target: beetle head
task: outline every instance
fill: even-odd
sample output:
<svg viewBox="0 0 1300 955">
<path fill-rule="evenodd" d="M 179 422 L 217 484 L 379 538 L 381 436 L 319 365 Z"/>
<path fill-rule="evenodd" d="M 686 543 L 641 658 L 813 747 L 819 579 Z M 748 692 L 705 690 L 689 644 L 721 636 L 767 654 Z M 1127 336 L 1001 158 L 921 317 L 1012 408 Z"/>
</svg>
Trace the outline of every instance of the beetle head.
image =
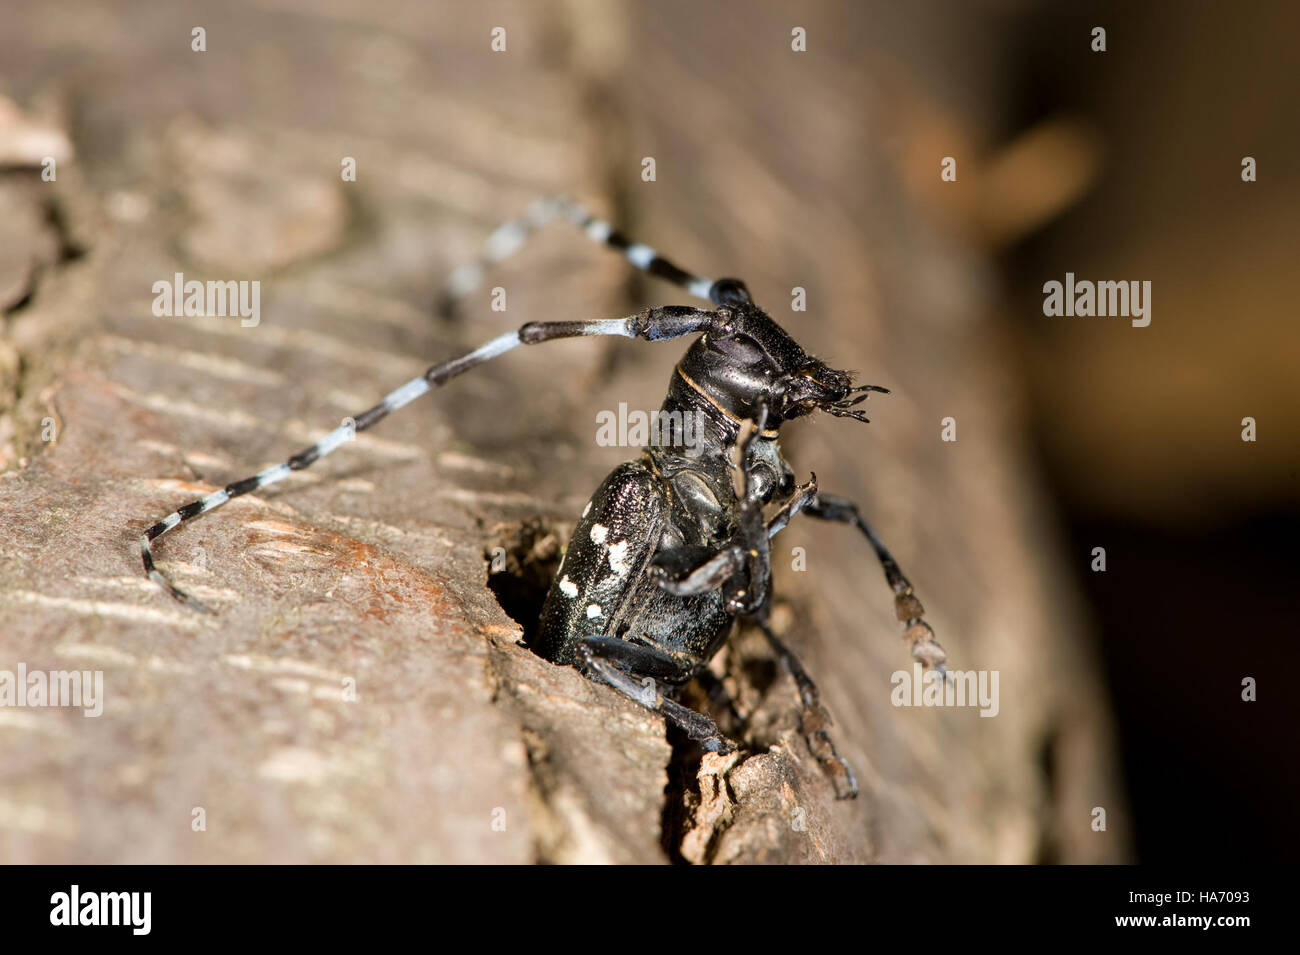
<svg viewBox="0 0 1300 955">
<path fill-rule="evenodd" d="M 676 369 L 687 384 L 734 421 L 757 418 L 761 403 L 768 403 L 766 429 L 776 430 L 782 422 L 818 410 L 866 421 L 861 412 L 853 409 L 871 391 L 888 392 L 877 386 L 853 386 L 850 373 L 834 369 L 807 353 L 782 327 L 750 300 L 746 288 L 737 280 L 722 280 L 715 284 L 713 296 L 718 305 L 714 325 L 694 343 Z"/>
</svg>

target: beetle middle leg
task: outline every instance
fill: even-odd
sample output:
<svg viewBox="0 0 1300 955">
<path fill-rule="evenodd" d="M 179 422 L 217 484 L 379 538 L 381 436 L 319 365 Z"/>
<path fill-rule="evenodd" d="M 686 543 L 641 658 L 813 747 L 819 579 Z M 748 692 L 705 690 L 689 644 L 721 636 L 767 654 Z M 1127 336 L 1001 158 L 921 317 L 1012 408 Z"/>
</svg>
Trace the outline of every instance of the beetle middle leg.
<svg viewBox="0 0 1300 955">
<path fill-rule="evenodd" d="M 658 689 L 660 681 L 682 682 L 692 674 L 672 657 L 655 650 L 613 638 L 593 637 L 581 641 L 578 646 L 578 655 L 588 675 L 596 677 L 631 699 L 671 720 L 707 751 L 723 754 L 736 750 L 736 745 L 725 737 L 712 719 L 662 694 Z"/>
</svg>

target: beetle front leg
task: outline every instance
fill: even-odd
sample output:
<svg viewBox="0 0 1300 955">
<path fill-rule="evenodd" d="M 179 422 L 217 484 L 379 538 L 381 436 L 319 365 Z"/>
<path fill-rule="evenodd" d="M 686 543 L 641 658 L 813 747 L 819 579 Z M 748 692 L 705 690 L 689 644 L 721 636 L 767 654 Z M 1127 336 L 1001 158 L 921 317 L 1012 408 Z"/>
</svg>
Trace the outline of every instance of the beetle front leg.
<svg viewBox="0 0 1300 955">
<path fill-rule="evenodd" d="M 809 480 L 806 484 L 797 486 L 790 498 L 772 517 L 767 523 L 766 528 L 767 537 L 770 539 L 786 527 L 791 519 L 806 508 L 816 498 L 818 491 L 816 474 L 812 473 Z"/>
<path fill-rule="evenodd" d="M 648 570 L 649 574 L 663 590 L 675 596 L 688 597 L 718 589 L 729 580 L 744 572 L 747 565 L 746 548 L 738 545 L 730 545 L 683 576 L 673 578 L 669 569 L 664 563 L 652 564 Z"/>
<path fill-rule="evenodd" d="M 649 573 L 664 590 L 676 596 L 690 596 L 719 588 L 733 579 L 741 581 L 735 586 L 742 595 L 755 590 L 753 584 L 742 581 L 763 580 L 770 576 L 770 569 L 762 561 L 770 554 L 764 543 L 785 528 L 792 517 L 807 507 L 817 494 L 816 477 L 814 473 L 806 484 L 798 486 L 787 502 L 764 525 L 753 519 L 756 514 L 761 520 L 761 506 L 754 501 L 747 504 L 752 510 L 742 520 L 742 529 L 737 541 L 683 575 L 674 577 L 665 564 L 654 564 L 649 569 Z M 760 600 L 743 601 L 728 609 L 737 614 L 753 614 L 766 602 L 766 589 L 759 594 Z M 758 574 L 754 573 L 751 562 L 756 556 L 759 561 Z"/>
<path fill-rule="evenodd" d="M 857 526 L 870 543 L 880 562 L 888 582 L 895 595 L 895 607 L 897 618 L 906 625 L 905 638 L 911 648 L 912 656 L 924 666 L 945 674 L 946 653 L 935 638 L 934 631 L 923 618 L 924 608 L 914 593 L 912 585 L 890 553 L 861 515 L 856 505 L 848 499 L 839 496 L 819 494 L 815 500 L 808 503 L 804 510 L 810 516 Z"/>
<path fill-rule="evenodd" d="M 770 555 L 769 540 L 760 502 L 746 502 L 742 507 L 739 526 L 729 543 L 717 553 L 682 576 L 673 577 L 668 567 L 663 562 L 652 564 L 647 572 L 665 592 L 682 597 L 692 596 L 714 590 L 721 590 L 727 612 L 734 616 L 755 614 L 766 605 L 770 590 Z"/>
<path fill-rule="evenodd" d="M 660 587 L 676 596 L 689 596 L 720 588 L 724 590 L 728 612 L 741 617 L 760 613 L 766 607 L 770 590 L 770 539 L 786 526 L 791 518 L 805 508 L 817 497 L 817 479 L 814 473 L 806 484 L 797 486 L 789 498 L 770 520 L 764 521 L 762 500 L 758 497 L 749 471 L 748 450 L 767 420 L 767 407 L 760 407 L 759 421 L 744 421 L 734 452 L 735 486 L 740 512 L 738 526 L 730 544 L 686 574 L 674 577 L 666 566 L 657 563 L 648 570 Z"/>
</svg>

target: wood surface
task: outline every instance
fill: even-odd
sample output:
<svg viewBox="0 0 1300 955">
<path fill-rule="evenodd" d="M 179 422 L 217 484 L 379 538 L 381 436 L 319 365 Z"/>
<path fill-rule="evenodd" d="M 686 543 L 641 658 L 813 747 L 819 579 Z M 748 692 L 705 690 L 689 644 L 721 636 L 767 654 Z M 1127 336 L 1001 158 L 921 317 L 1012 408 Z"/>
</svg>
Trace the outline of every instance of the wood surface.
<svg viewBox="0 0 1300 955">
<path fill-rule="evenodd" d="M 13 141 L 21 121 L 62 133 L 72 150 L 51 184 L 20 160 L 0 175 L 0 292 L 7 296 L 0 360 L 0 668 L 103 670 L 105 713 L 0 708 L 0 862 L 1094 862 L 1127 858 L 1127 826 L 1097 674 L 1023 444 L 1021 395 L 1008 382 L 990 315 L 994 282 L 982 249 L 948 230 L 927 199 L 952 137 L 991 139 L 999 79 L 993 53 L 961 53 L 980 12 L 955 6 L 942 16 L 892 4 L 426 4 L 261 0 L 218 4 L 92 3 L 70 16 L 46 4 L 9 10 L 0 37 L 0 90 L 22 113 L 0 124 L 0 141 Z M 687 300 L 558 224 L 488 278 L 509 293 L 505 313 L 490 311 L 486 288 L 451 322 L 433 315 L 441 282 L 496 226 L 542 194 L 571 192 L 692 270 L 743 276 L 759 300 L 810 350 L 895 392 L 870 402 L 871 425 L 823 417 L 791 429 L 786 448 L 800 476 L 858 500 L 914 581 L 953 667 L 1000 672 L 1000 714 L 891 706 L 891 673 L 911 666 L 886 586 L 866 543 L 845 527 L 795 523 L 775 546 L 779 624 L 822 689 L 838 746 L 858 771 L 862 797 L 839 803 L 799 734 L 795 687 L 753 635 L 742 635 L 717 665 L 746 720 L 742 758 L 701 762 L 648 711 L 530 653 L 488 584 L 489 554 L 502 545 L 512 573 L 543 576 L 592 489 L 631 450 L 595 444 L 597 410 L 657 407 L 681 345 L 579 340 L 515 352 L 413 405 L 313 468 L 193 522 L 158 545 L 161 566 L 218 612 L 196 616 L 143 579 L 137 535 L 181 503 L 282 460 L 427 366 L 529 320 L 624 316 L 646 303 Z M 152 315 L 152 284 L 174 275 L 261 281 L 261 323 Z M 489 51 L 491 27 L 507 27 L 507 52 Z M 808 53 L 790 51 L 793 26 L 808 29 Z M 943 417 L 957 418 L 958 441 L 940 442 Z M 206 27 L 207 52 L 189 49 L 193 26 Z M 357 158 L 357 182 L 340 180 L 343 156 Z M 790 310 L 792 287 L 807 289 L 807 312 Z M 644 156 L 656 158 L 656 182 L 640 180 Z M 1097 806 L 1108 809 L 1108 831 L 1090 828 Z M 807 571 L 792 570 L 793 547 L 805 548 Z M 57 420 L 57 440 L 41 440 L 44 418 Z"/>
</svg>

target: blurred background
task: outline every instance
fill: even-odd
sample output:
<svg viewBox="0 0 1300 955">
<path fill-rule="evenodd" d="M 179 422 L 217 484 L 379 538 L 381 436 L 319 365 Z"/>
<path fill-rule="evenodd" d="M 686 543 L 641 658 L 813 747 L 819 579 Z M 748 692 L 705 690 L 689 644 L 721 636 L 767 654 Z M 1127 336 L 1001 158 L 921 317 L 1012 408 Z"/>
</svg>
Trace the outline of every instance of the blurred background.
<svg viewBox="0 0 1300 955">
<path fill-rule="evenodd" d="M 873 405 L 867 433 L 826 424 L 790 438 L 800 472 L 861 498 L 915 581 L 950 656 L 1005 672 L 1007 711 L 995 726 L 900 722 L 865 681 L 902 664 L 893 638 L 851 632 L 863 623 L 893 635 L 874 569 L 863 587 L 861 549 L 835 528 L 790 529 L 823 569 L 813 581 L 784 577 L 845 746 L 868 792 L 840 830 L 870 833 L 861 844 L 827 838 L 831 857 L 885 861 L 1239 861 L 1288 858 L 1299 841 L 1296 695 L 1283 688 L 1300 629 L 1300 7 L 1286 2 L 494 3 L 244 0 L 225 4 L 0 1 L 0 297 L 6 310 L 0 452 L 26 483 L 10 482 L 9 524 L 42 546 L 8 552 L 4 588 L 64 578 L 80 546 L 36 517 L 72 492 L 103 500 L 93 475 L 178 474 L 216 483 L 280 458 L 286 433 L 232 432 L 197 413 L 171 421 L 178 394 L 211 407 L 240 407 L 251 421 L 283 415 L 316 432 L 324 417 L 349 412 L 329 389 L 268 388 L 252 371 L 210 380 L 140 349 L 195 347 L 186 330 L 150 319 L 142 289 L 181 266 L 197 274 L 267 276 L 266 325 L 410 355 L 413 367 L 500 322 L 480 303 L 465 325 L 436 324 L 432 307 L 444 276 L 538 194 L 570 191 L 689 269 L 741 276 L 794 336 L 896 395 Z M 527 355 L 384 435 L 433 449 L 429 461 L 377 478 L 360 463 L 338 473 L 392 483 L 365 503 L 333 493 L 329 481 L 303 487 L 295 519 L 324 522 L 344 512 L 358 538 L 401 554 L 407 566 L 434 567 L 428 544 L 385 537 L 365 522 L 435 527 L 456 571 L 444 583 L 477 631 L 508 622 L 481 594 L 479 558 L 488 526 L 542 514 L 562 532 L 600 476 L 627 451 L 591 447 L 593 409 L 654 406 L 675 357 L 581 343 L 562 374 L 557 357 Z M 630 303 L 673 296 L 558 229 L 502 267 L 512 320 L 621 314 Z M 251 820 L 247 847 L 203 850 L 198 857 L 259 861 L 261 840 L 281 840 L 277 859 L 409 858 L 349 844 L 342 813 L 320 820 L 285 794 L 281 763 L 242 761 L 222 777 L 266 777 L 241 814 Z M 9 798 L 113 815 L 129 801 L 67 767 L 90 756 L 68 743 L 67 760 L 7 737 Z M 316 607 L 303 621 L 276 584 L 283 566 L 239 583 L 250 614 L 235 631 L 326 656 L 313 632 L 370 634 L 375 622 Z M 1151 323 L 1043 316 L 1043 283 L 1076 278 L 1152 282 Z M 352 395 L 402 379 L 389 367 L 345 367 L 356 355 L 272 354 L 230 336 L 203 347 L 295 381 L 334 380 Z M 82 626 L 47 605 L 9 617 L 9 636 L 25 660 Z M 106 580 L 137 573 L 118 532 L 165 498 L 125 500 L 90 537 L 102 548 Z M 464 826 L 434 822 L 428 852 L 414 859 L 525 860 L 529 846 L 459 845 Z M 535 823 L 534 856 L 547 860 L 606 858 L 573 850 L 572 799 Z M 161 797 L 144 779 L 125 785 L 140 803 L 123 832 L 142 826 L 159 799 L 190 800 L 190 778 L 214 771 L 183 757 Z M 513 804 L 486 787 L 492 772 L 466 782 L 467 741 L 443 789 L 463 791 L 467 819 L 482 805 Z M 344 789 L 351 819 L 391 796 L 408 796 L 407 819 L 428 802 L 415 778 L 376 791 Z M 14 857 L 78 858 L 40 822 L 10 845 Z M 646 860 L 667 835 L 627 850 L 635 839 L 589 808 L 613 859 Z M 33 434 L 61 388 L 60 415 L 89 423 L 45 453 Z M 544 718 L 522 717 L 559 767 L 544 793 L 566 792 L 565 749 Z M 51 152 L 67 158 L 57 203 L 31 177 Z M 233 716 L 223 759 L 267 761 Z M 195 858 L 157 835 L 138 835 L 143 861 Z M 403 765 L 437 761 L 440 737 L 398 748 Z M 505 674 L 533 665 L 502 637 L 495 664 Z M 293 565 L 302 594 L 328 589 L 319 567 Z M 114 838 L 91 835 L 91 859 L 121 861 Z M 339 155 L 360 155 L 355 189 L 337 182 Z M 1111 837 L 1088 828 L 1091 807 L 1110 807 Z M 188 39 L 195 23 L 207 28 L 208 50 L 197 62 Z M 343 730 L 300 729 L 326 753 Z M 457 483 L 461 498 L 428 504 L 427 488 Z M 142 412 L 119 385 L 163 395 Z M 159 728 L 158 752 L 197 750 Z M 205 521 L 206 538 L 219 548 L 233 525 Z M 958 419 L 959 442 L 938 440 L 942 417 Z M 489 51 L 490 29 L 505 25 L 509 50 Z M 792 286 L 806 288 L 809 309 L 790 312 Z M 1258 680 L 1258 703 L 1241 700 L 1242 679 Z M 68 361 L 81 361 L 88 377 L 66 384 Z M 97 636 L 131 646 L 139 628 Z M 1257 161 L 1257 182 L 1242 182 L 1243 156 Z M 657 181 L 641 180 L 642 158 L 656 158 Z M 1242 418 L 1257 421 L 1258 440 L 1241 441 Z M 653 773 L 644 818 L 658 818 Z M 1106 572 L 1093 572 L 1093 548 L 1106 548 Z M 83 347 L 91 327 L 114 345 Z M 940 176 L 945 157 L 956 160 L 955 181 Z"/>
<path fill-rule="evenodd" d="M 1295 286 L 1300 258 L 1300 78 L 1281 40 L 1300 29 L 1300 13 L 1293 4 L 1114 4 L 1031 9 L 1010 33 L 1007 114 L 1021 128 L 1067 113 L 1089 128 L 1097 160 L 1095 176 L 1077 202 L 1049 224 L 998 249 L 1008 294 L 1002 320 L 1016 342 L 1017 367 L 1030 393 L 1034 449 L 1052 493 L 1106 664 L 1136 818 L 1138 857 L 1143 860 L 1289 859 L 1300 838 L 1300 825 L 1289 811 L 1300 792 L 1295 753 L 1300 701 L 1273 678 L 1300 628 L 1300 427 L 1300 328 Z M 1037 311 L 1039 282 L 1069 271 L 1079 276 L 1140 277 L 1153 281 L 1154 321 L 1145 329 L 1121 329 L 1104 320 L 1046 320 Z M 1086 23 L 1108 24 L 1109 50 L 1102 58 L 1069 41 Z M 1230 700 L 1246 675 L 1260 681 L 1259 706 Z M 1251 444 L 1241 441 L 1242 418 L 1250 416 L 1271 433 Z M 1094 546 L 1107 547 L 1108 573 L 1091 574 L 1086 557 Z M 1242 158 L 1270 167 L 1268 178 L 1242 182 Z"/>
</svg>

